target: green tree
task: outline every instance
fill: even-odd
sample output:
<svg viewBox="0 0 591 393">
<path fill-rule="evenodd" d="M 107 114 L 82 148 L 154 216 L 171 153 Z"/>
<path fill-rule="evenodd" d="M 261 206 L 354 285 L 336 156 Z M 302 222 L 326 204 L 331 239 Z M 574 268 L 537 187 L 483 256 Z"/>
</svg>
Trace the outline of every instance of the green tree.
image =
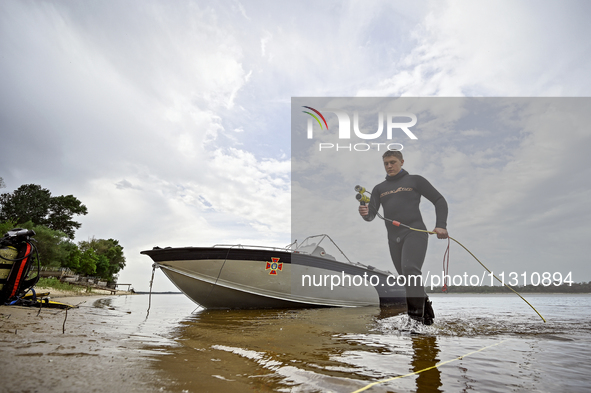
<svg viewBox="0 0 591 393">
<path fill-rule="evenodd" d="M 60 231 L 66 234 L 68 238 L 74 239 L 75 229 L 80 228 L 81 224 L 72 219 L 74 215 L 87 215 L 87 208 L 79 200 L 72 195 L 52 197 L 50 191 L 34 184 L 28 184 L 20 187 L 12 193 L 4 193 L 0 195 L 0 221 L 6 221 L 10 220 L 20 224 L 30 221 L 35 225 L 43 225 L 54 230 Z"/>
<path fill-rule="evenodd" d="M 116 239 L 100 239 L 92 238 L 88 241 L 83 241 L 79 243 L 80 249 L 83 251 L 90 249 L 94 251 L 98 258 L 96 262 L 96 275 L 106 280 L 112 281 L 116 276 L 125 266 L 125 258 L 123 252 L 123 248 Z"/>
<path fill-rule="evenodd" d="M 67 256 L 62 262 L 61 266 L 68 268 L 75 272 L 77 272 L 80 267 L 81 252 L 77 245 L 71 241 L 67 241 L 64 243 L 64 247 L 67 251 Z"/>
<path fill-rule="evenodd" d="M 1 207 L 0 214 L 0 220 L 5 221 L 10 220 L 15 221 L 20 224 L 30 221 L 37 225 L 41 225 L 45 224 L 45 219 L 49 211 L 51 195 L 50 191 L 37 185 L 29 184 L 20 187 L 12 193 L 4 193 L 0 195 L 0 203 Z"/>
<path fill-rule="evenodd" d="M 36 234 L 34 237 L 35 241 L 35 245 L 39 253 L 40 262 L 42 266 L 55 267 L 61 267 L 64 260 L 68 258 L 70 251 L 68 247 L 68 239 L 65 233 L 58 231 L 56 231 L 41 225 L 34 225 L 31 221 L 23 223 L 22 226 L 28 229 L 32 229 Z"/>
<path fill-rule="evenodd" d="M 74 239 L 74 229 L 80 228 L 81 224 L 72 220 L 73 215 L 87 214 L 87 208 L 76 198 L 72 195 L 65 196 L 52 197 L 50 201 L 50 207 L 47 219 L 48 225 L 53 229 L 66 233 L 70 239 Z"/>
<path fill-rule="evenodd" d="M 111 280 L 110 267 L 110 262 L 108 258 L 104 255 L 100 255 L 99 254 L 97 263 L 96 276 L 107 280 Z"/>
<path fill-rule="evenodd" d="M 4 222 L 0 222 L 0 237 L 4 236 L 8 231 L 14 228 L 16 228 L 17 224 L 15 221 L 12 221 L 11 220 Z"/>
<path fill-rule="evenodd" d="M 96 266 L 98 261 L 98 257 L 93 249 L 89 248 L 81 252 L 80 259 L 79 267 L 77 271 L 82 274 L 89 275 L 93 275 L 96 271 Z"/>
</svg>

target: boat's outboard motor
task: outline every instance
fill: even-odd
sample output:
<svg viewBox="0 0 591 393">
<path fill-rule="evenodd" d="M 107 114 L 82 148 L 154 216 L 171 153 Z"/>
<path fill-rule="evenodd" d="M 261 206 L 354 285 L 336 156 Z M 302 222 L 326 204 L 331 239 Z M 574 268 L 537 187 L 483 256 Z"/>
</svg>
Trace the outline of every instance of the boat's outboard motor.
<svg viewBox="0 0 591 393">
<path fill-rule="evenodd" d="M 15 228 L 6 233 L 0 240 L 0 304 L 4 304 L 24 295 L 27 291 L 35 285 L 39 279 L 39 260 L 37 250 L 32 242 L 35 231 L 21 228 Z M 30 272 L 34 262 L 33 254 L 37 260 L 38 270 L 37 275 L 32 278 L 27 278 Z"/>
</svg>

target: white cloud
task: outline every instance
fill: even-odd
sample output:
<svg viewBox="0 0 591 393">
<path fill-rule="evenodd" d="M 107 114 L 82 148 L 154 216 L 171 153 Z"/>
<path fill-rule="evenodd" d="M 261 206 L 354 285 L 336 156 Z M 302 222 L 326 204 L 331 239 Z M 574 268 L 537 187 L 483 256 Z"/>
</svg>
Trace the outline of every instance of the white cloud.
<svg viewBox="0 0 591 393">
<path fill-rule="evenodd" d="M 449 1 L 432 3 L 433 7 L 423 21 L 414 27 L 413 34 L 416 44 L 410 52 L 396 62 L 396 71 L 376 86 L 362 88 L 359 94 L 363 96 L 482 96 L 534 96 L 586 95 L 591 86 L 585 75 L 584 64 L 588 62 L 591 44 L 583 38 L 588 28 L 584 15 L 589 11 L 589 4 L 585 2 L 554 3 L 550 2 L 510 1 Z"/>
<path fill-rule="evenodd" d="M 265 57 L 266 55 L 266 49 L 267 45 L 272 38 L 272 34 L 267 31 L 266 31 L 261 39 L 261 53 L 262 57 Z"/>
</svg>

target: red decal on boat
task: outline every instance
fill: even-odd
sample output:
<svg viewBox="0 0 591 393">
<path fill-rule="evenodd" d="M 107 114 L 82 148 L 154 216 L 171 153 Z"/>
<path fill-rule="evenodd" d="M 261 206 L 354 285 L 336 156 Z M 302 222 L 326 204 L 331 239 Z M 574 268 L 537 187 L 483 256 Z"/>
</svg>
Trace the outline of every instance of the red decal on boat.
<svg viewBox="0 0 591 393">
<path fill-rule="evenodd" d="M 276 258 L 272 257 L 272 262 L 267 262 L 266 266 L 266 270 L 272 270 L 268 273 L 271 275 L 277 275 L 277 270 L 283 271 L 282 270 L 283 263 L 278 263 L 278 262 L 280 258 Z"/>
</svg>

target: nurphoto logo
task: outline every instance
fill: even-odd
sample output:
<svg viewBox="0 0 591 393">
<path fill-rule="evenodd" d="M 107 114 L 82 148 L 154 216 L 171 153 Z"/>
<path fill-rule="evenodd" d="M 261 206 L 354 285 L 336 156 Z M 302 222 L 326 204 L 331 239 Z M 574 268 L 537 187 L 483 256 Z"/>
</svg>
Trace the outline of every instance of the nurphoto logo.
<svg viewBox="0 0 591 393">
<path fill-rule="evenodd" d="M 385 116 L 383 112 L 378 112 L 378 129 L 374 132 L 362 132 L 359 126 L 359 115 L 356 110 L 353 114 L 353 133 L 357 138 L 365 140 L 372 140 L 382 137 L 385 122 L 386 134 L 386 138 L 391 141 L 393 137 L 400 130 L 404 132 L 409 138 L 414 140 L 418 139 L 414 133 L 409 129 L 417 124 L 417 116 L 412 113 L 387 113 Z M 330 150 L 367 151 L 374 147 L 379 151 L 382 146 L 390 150 L 402 150 L 404 146 L 400 143 L 374 143 L 338 144 L 340 143 L 319 143 L 319 151 Z M 314 126 L 316 122 L 321 130 L 330 131 L 325 117 L 322 112 L 314 108 L 307 106 L 302 106 L 307 109 L 301 112 L 308 114 L 307 125 L 307 139 L 313 139 L 314 135 Z M 333 113 L 337 116 L 338 124 L 338 140 L 351 140 L 351 120 L 349 114 L 342 110 L 334 109 L 322 109 L 323 112 Z M 407 121 L 400 121 L 405 118 Z"/>
</svg>

